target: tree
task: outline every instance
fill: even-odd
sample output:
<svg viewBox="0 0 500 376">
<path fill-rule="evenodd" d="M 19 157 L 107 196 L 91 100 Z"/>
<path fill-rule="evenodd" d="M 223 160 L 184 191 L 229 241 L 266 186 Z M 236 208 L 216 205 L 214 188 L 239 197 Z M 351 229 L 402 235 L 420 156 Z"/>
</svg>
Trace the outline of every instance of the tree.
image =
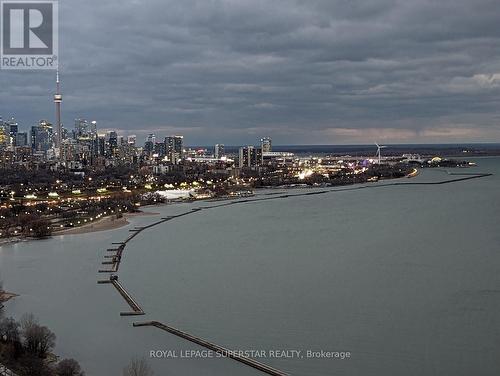
<svg viewBox="0 0 500 376">
<path fill-rule="evenodd" d="M 20 342 L 20 338 L 19 325 L 13 318 L 7 318 L 0 320 L 0 340 L 1 340 L 7 343 L 12 343 Z"/>
<path fill-rule="evenodd" d="M 85 374 L 81 369 L 80 365 L 79 364 L 76 360 L 72 359 L 64 359 L 58 364 L 55 370 L 56 374 L 56 376 L 84 376 Z"/>
<path fill-rule="evenodd" d="M 130 362 L 130 363 L 123 371 L 123 376 L 151 376 L 154 374 L 152 370 L 145 360 L 143 359 L 135 359 Z"/>
<path fill-rule="evenodd" d="M 51 224 L 50 221 L 43 219 L 38 219 L 40 220 L 35 221 L 30 224 L 31 232 L 32 236 L 38 238 L 42 238 L 46 237 L 51 236 L 52 232 Z"/>
<path fill-rule="evenodd" d="M 52 376 L 52 373 L 50 369 L 46 364 L 43 359 L 33 356 L 28 355 L 20 360 L 21 365 L 19 368 L 22 370 L 21 375 L 26 376 Z"/>
<path fill-rule="evenodd" d="M 47 327 L 38 325 L 38 322 L 32 314 L 27 314 L 22 317 L 21 321 L 21 325 L 25 348 L 29 353 L 37 356 L 43 358 L 54 348 L 56 336 Z"/>
</svg>

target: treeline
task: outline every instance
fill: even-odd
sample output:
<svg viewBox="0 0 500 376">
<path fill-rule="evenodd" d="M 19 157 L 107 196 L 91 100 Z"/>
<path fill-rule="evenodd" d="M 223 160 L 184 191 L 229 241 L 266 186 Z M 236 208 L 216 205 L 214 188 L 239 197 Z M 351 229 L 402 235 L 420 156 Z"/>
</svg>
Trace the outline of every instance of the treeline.
<svg viewBox="0 0 500 376">
<path fill-rule="evenodd" d="M 45 326 L 41 325 L 35 317 L 31 314 L 25 314 L 19 322 L 11 318 L 0 318 L 0 362 L 20 376 L 83 376 L 84 373 L 76 360 L 72 359 L 65 359 L 60 361 L 56 361 L 55 356 L 51 353 L 54 348 L 56 340 L 56 335 Z"/>
<path fill-rule="evenodd" d="M 99 201 L 95 200 L 76 201 L 71 204 L 71 208 L 67 207 L 63 209 L 62 207 L 55 205 L 50 206 L 44 203 L 29 206 L 21 203 L 15 204 L 8 208 L 0 208 L 0 238 L 4 238 L 19 235 L 36 238 L 44 238 L 52 235 L 54 225 L 64 224 L 80 218 L 87 218 L 93 217 L 104 212 L 119 214 L 126 212 L 133 212 L 138 211 L 136 203 L 147 204 L 157 203 L 153 201 L 142 200 L 140 195 L 120 193 Z"/>
<path fill-rule="evenodd" d="M 16 230 L 19 235 L 29 236 L 39 238 L 50 236 L 52 232 L 51 223 L 52 222 L 43 216 L 51 215 L 55 215 L 58 210 L 56 209 L 48 208 L 47 204 L 42 203 L 34 206 L 28 206 L 20 204 L 14 205 L 10 208 L 4 208 L 0 209 L 0 237 L 8 237 L 14 235 Z"/>
<path fill-rule="evenodd" d="M 25 186 L 38 185 L 36 186 L 48 188 L 58 180 L 58 179 L 64 181 L 69 184 L 77 184 L 83 181 L 82 177 L 71 173 L 59 171 L 53 171 L 49 169 L 42 169 L 32 170 L 21 167 L 14 169 L 1 169 L 0 178 L 0 186 L 5 185 L 10 187 L 19 188 L 22 183 Z"/>
</svg>

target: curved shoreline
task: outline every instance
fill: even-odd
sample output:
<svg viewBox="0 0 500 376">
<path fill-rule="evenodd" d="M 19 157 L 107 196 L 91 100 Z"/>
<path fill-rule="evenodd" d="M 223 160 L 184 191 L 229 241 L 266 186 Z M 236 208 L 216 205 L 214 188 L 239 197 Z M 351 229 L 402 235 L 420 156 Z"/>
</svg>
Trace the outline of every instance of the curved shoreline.
<svg viewBox="0 0 500 376">
<path fill-rule="evenodd" d="M 112 230 L 124 227 L 131 223 L 127 220 L 130 218 L 140 216 L 157 215 L 160 213 L 148 212 L 138 212 L 136 213 L 126 213 L 120 218 L 116 218 L 113 216 L 107 216 L 100 219 L 81 226 L 69 228 L 65 228 L 61 230 L 55 230 L 50 237 L 53 237 L 67 235 L 77 235 Z M 20 237 L 13 237 L 0 239 L 0 246 L 31 241 L 40 239 L 18 236 Z"/>
<path fill-rule="evenodd" d="M 100 273 L 110 273 L 109 281 L 98 281 L 99 284 L 109 283 L 118 279 L 117 273 L 122 259 L 123 252 L 127 244 L 138 235 L 146 230 L 168 221 L 204 210 L 213 209 L 225 206 L 255 202 L 282 199 L 293 197 L 317 195 L 336 192 L 350 191 L 362 189 L 409 185 L 440 185 L 491 176 L 491 173 L 479 173 L 475 174 L 465 173 L 463 174 L 457 173 L 453 175 L 466 175 L 462 177 L 435 182 L 397 182 L 368 185 L 363 185 L 341 189 L 325 189 L 312 192 L 293 194 L 287 194 L 282 192 L 272 193 L 268 196 L 263 198 L 256 197 L 243 199 L 237 199 L 215 205 L 193 208 L 189 211 L 176 215 L 164 217 L 157 221 L 145 226 L 135 228 L 131 230 L 132 234 L 122 242 L 112 243 L 120 246 L 115 249 L 108 249 L 108 251 L 117 252 L 112 262 L 105 261 L 104 263 L 112 265 L 111 269 L 105 270 L 99 270 Z M 154 321 L 152 326 L 164 330 L 168 327 L 168 332 L 206 347 L 215 346 L 219 346 L 210 342 L 191 335 L 178 329 L 172 328 L 159 321 Z M 248 357 L 233 358 L 233 359 L 270 375 L 287 375 L 285 372 L 255 361 Z M 143 323 L 133 323 L 133 327 L 151 326 L 151 322 L 145 322 Z M 146 314 L 143 310 L 140 314 Z M 193 337 L 197 341 L 192 341 Z"/>
</svg>

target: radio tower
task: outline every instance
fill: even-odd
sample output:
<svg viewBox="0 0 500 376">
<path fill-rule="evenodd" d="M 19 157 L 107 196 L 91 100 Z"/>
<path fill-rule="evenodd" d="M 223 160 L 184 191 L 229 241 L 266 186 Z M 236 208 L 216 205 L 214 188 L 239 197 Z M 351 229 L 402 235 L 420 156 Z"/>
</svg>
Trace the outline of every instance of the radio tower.
<svg viewBox="0 0 500 376">
<path fill-rule="evenodd" d="M 54 95 L 54 101 L 56 109 L 56 126 L 57 132 L 56 143 L 56 147 L 60 148 L 62 144 L 62 133 L 61 114 L 61 110 L 62 96 L 60 92 L 60 90 L 59 69 L 57 69 L 56 78 L 56 92 Z"/>
</svg>

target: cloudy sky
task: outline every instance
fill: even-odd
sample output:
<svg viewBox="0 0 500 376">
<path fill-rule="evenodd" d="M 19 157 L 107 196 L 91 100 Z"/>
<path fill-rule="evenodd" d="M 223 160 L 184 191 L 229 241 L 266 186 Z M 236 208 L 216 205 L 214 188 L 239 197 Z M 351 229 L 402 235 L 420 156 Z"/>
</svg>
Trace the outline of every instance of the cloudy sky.
<svg viewBox="0 0 500 376">
<path fill-rule="evenodd" d="M 60 56 L 63 84 L 63 120 L 66 127 L 73 127 L 73 118 L 82 117 L 98 121 L 100 129 L 118 129 L 123 134 L 137 134 L 140 139 L 150 132 L 158 135 L 183 134 L 189 145 L 207 145 L 219 142 L 234 145 L 256 142 L 261 136 L 271 136 L 276 144 L 334 144 L 383 142 L 390 143 L 474 142 L 500 142 L 500 16 L 498 0 L 365 0 L 175 0 L 60 0 Z M 54 73 L 49 71 L 26 72 L 0 71 L 0 114 L 5 118 L 15 116 L 25 129 L 41 118 L 55 119 L 52 100 Z"/>
</svg>

